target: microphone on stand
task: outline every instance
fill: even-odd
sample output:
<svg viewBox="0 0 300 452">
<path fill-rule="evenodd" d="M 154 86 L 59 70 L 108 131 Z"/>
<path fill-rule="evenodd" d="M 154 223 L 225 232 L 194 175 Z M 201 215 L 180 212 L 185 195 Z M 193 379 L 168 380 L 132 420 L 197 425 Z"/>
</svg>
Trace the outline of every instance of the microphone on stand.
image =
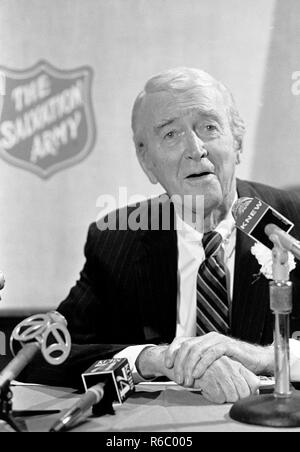
<svg viewBox="0 0 300 452">
<path fill-rule="evenodd" d="M 281 246 L 286 250 L 291 252 L 294 256 L 296 258 L 300 261 L 300 241 L 297 240 L 289 234 L 285 232 L 277 226 L 273 224 L 268 224 L 265 228 L 265 232 L 272 241 L 272 236 L 277 236 Z"/>
<path fill-rule="evenodd" d="M 288 233 L 294 225 L 286 218 L 270 206 L 257 198 L 240 198 L 233 206 L 232 213 L 236 222 L 236 226 L 248 236 L 263 244 L 272 250 L 273 272 L 273 279 L 269 282 L 270 308 L 274 316 L 274 347 L 275 381 L 274 393 L 270 395 L 251 396 L 235 403 L 229 413 L 231 418 L 238 421 L 252 424 L 276 427 L 300 427 L 300 396 L 292 392 L 290 386 L 289 337 L 289 316 L 292 311 L 292 283 L 289 279 L 289 269 L 287 271 L 288 251 L 292 252 L 296 258 L 300 259 L 300 243 Z"/>
<path fill-rule="evenodd" d="M 40 350 L 47 363 L 54 365 L 58 365 L 64 362 L 69 355 L 71 348 L 71 340 L 70 335 L 67 329 L 67 323 L 64 317 L 57 312 L 53 311 L 46 314 L 37 314 L 26 319 L 16 326 L 12 333 L 10 340 L 10 347 L 14 357 L 0 374 L 0 419 L 4 420 L 13 427 L 16 432 L 20 430 L 13 418 L 12 403 L 12 394 L 10 389 L 10 385 L 31 361 Z"/>
<path fill-rule="evenodd" d="M 232 214 L 236 222 L 237 227 L 249 236 L 263 244 L 271 249 L 273 248 L 274 244 L 272 236 L 276 235 L 281 245 L 285 250 L 289 251 L 300 261 L 300 242 L 288 233 L 293 228 L 294 224 L 270 206 L 257 198 L 252 198 L 242 197 L 235 202 L 232 209 Z"/>
<path fill-rule="evenodd" d="M 0 374 L 0 389 L 15 380 L 18 376 L 40 350 L 43 356 L 48 363 L 52 365 L 58 365 L 63 363 L 69 355 L 71 347 L 71 340 L 70 335 L 67 329 L 67 323 L 64 317 L 56 311 L 45 314 L 37 314 L 26 319 L 16 326 L 12 333 L 10 340 L 10 345 L 11 351 L 14 357 L 10 363 L 4 368 Z"/>
<path fill-rule="evenodd" d="M 50 432 L 60 432 L 65 431 L 73 427 L 80 421 L 89 414 L 90 409 L 93 408 L 93 414 L 97 416 L 114 413 L 112 403 L 115 402 L 122 404 L 127 397 L 134 392 L 134 385 L 132 375 L 127 358 L 116 358 L 97 361 L 82 375 L 83 382 L 86 392 L 77 403 L 72 407 L 51 427 Z"/>
<path fill-rule="evenodd" d="M 270 238 L 273 232 L 274 231 L 266 227 L 270 225 L 275 225 L 276 229 L 281 231 L 282 235 L 287 236 L 296 243 L 298 241 L 287 233 L 295 226 L 292 222 L 266 203 L 257 198 L 252 198 L 242 197 L 235 202 L 232 209 L 232 214 L 238 228 L 243 232 L 250 237 L 266 246 L 272 250 L 274 245 Z"/>
</svg>

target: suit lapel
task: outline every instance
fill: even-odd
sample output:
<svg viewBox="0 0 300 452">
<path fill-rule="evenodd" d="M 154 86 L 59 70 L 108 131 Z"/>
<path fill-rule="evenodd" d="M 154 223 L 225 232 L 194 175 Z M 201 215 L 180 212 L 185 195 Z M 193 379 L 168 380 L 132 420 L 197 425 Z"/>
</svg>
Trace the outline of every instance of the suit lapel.
<svg viewBox="0 0 300 452">
<path fill-rule="evenodd" d="M 257 277 L 260 267 L 255 257 L 251 253 L 251 248 L 253 245 L 253 241 L 240 231 L 237 231 L 236 253 L 234 277 L 234 287 L 232 309 L 232 335 L 243 340 L 260 343 L 264 328 L 266 314 L 269 309 L 269 292 L 267 279 L 263 276 Z"/>
<path fill-rule="evenodd" d="M 146 230 L 142 236 L 140 243 L 140 250 L 136 264 L 137 283 L 140 303 L 140 308 L 143 320 L 145 340 L 149 342 L 159 343 L 162 342 L 170 342 L 174 339 L 176 331 L 177 303 L 177 273 L 178 259 L 177 236 L 173 223 L 171 223 L 169 230 L 161 230 L 161 224 L 159 230 Z M 170 217 L 173 218 L 173 206 L 171 205 Z"/>
<path fill-rule="evenodd" d="M 264 329 L 266 315 L 270 309 L 269 306 L 269 290 L 268 281 L 264 276 L 254 277 L 259 273 L 260 267 L 255 257 L 251 252 L 251 248 L 255 242 L 237 229 L 236 251 L 234 277 L 234 285 L 232 309 L 232 335 L 241 339 L 259 343 L 262 337 Z M 255 196 L 244 182 L 242 185 L 238 183 L 238 191 L 239 197 L 246 196 L 251 197 Z"/>
</svg>

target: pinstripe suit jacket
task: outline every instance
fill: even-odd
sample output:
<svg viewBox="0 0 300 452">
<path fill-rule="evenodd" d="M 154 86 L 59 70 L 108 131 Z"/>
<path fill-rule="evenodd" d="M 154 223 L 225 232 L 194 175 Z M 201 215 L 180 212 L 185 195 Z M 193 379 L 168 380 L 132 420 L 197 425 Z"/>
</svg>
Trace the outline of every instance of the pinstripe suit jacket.
<svg viewBox="0 0 300 452">
<path fill-rule="evenodd" d="M 91 224 L 85 248 L 86 263 L 76 284 L 71 290 L 66 300 L 59 306 L 59 310 L 67 319 L 73 342 L 71 355 L 67 362 L 58 368 L 51 368 L 40 361 L 29 367 L 24 378 L 42 383 L 77 386 L 80 374 L 97 359 L 108 358 L 128 345 L 147 343 L 170 343 L 175 336 L 176 322 L 177 280 L 177 234 L 171 224 L 171 231 L 160 230 L 152 231 L 111 230 L 99 231 L 96 224 Z M 254 282 L 253 275 L 259 273 L 259 266 L 250 249 L 254 241 L 237 230 L 236 254 L 233 297 L 232 304 L 232 336 L 247 341 L 259 344 L 270 344 L 273 339 L 273 320 L 269 305 L 268 281 L 263 277 Z M 294 193 L 276 189 L 260 184 L 237 180 L 238 196 L 256 197 L 266 202 L 295 223 L 294 236 L 300 237 L 300 197 Z M 291 275 L 294 286 L 294 309 L 291 318 L 291 331 L 300 330 L 300 263 Z M 146 201 L 138 210 L 145 213 L 149 205 Z M 131 213 L 133 209 L 128 209 L 127 214 Z"/>
</svg>

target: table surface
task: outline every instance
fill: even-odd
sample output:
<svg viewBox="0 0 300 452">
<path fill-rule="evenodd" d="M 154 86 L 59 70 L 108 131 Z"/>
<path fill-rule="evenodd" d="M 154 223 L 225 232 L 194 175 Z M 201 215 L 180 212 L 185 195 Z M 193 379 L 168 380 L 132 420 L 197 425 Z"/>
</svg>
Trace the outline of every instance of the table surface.
<svg viewBox="0 0 300 452">
<path fill-rule="evenodd" d="M 223 432 L 280 432 L 285 431 L 300 432 L 300 428 L 286 429 L 278 429 L 249 425 L 233 421 L 229 416 L 231 404 L 218 405 L 208 402 L 198 393 L 184 389 L 174 384 L 158 383 L 154 384 L 137 385 L 136 392 L 121 405 L 114 405 L 115 415 L 107 415 L 97 418 L 91 417 L 71 430 L 77 432 L 83 431 L 88 432 L 98 431 L 115 433 L 128 432 L 208 432 L 214 431 Z M 67 410 L 81 397 L 71 389 L 32 385 L 13 386 L 13 410 Z M 53 424 L 63 413 L 25 417 L 21 419 L 25 430 L 31 432 L 47 432 Z"/>
</svg>

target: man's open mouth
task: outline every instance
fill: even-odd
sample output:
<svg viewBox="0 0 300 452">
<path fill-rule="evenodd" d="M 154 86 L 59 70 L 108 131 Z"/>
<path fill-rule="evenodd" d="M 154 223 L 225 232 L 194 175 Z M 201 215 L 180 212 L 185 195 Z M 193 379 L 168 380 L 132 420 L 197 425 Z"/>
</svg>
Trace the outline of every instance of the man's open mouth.
<svg viewBox="0 0 300 452">
<path fill-rule="evenodd" d="M 198 178 L 206 176 L 213 174 L 212 172 L 203 172 L 199 173 L 195 173 L 191 174 L 185 178 L 189 179 Z"/>
</svg>

